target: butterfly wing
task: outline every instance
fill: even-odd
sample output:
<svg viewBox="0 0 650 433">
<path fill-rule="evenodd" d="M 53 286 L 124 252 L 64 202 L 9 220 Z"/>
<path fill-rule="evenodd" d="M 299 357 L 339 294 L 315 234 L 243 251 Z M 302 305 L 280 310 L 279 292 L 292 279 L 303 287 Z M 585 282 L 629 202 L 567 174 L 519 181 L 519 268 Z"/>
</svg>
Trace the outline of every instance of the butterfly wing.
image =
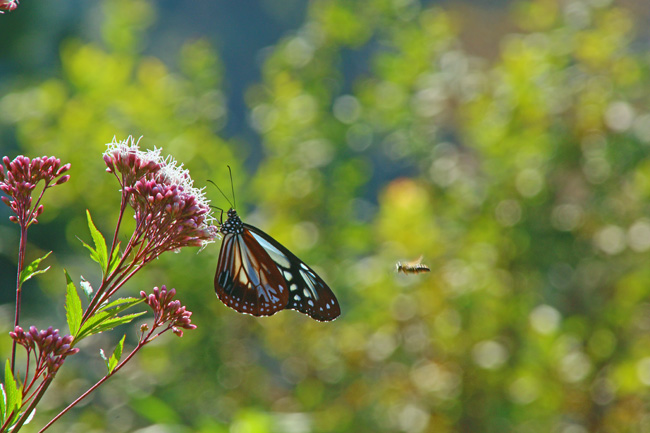
<svg viewBox="0 0 650 433">
<path fill-rule="evenodd" d="M 308 315 L 317 321 L 331 321 L 340 315 L 340 307 L 334 294 L 325 282 L 306 264 L 273 238 L 256 227 L 244 223 L 245 233 L 249 233 L 275 264 L 289 290 L 288 295 L 288 302 L 284 308 L 293 309 Z"/>
<path fill-rule="evenodd" d="M 288 301 L 289 291 L 285 280 L 275 262 L 264 249 L 246 229 L 241 234 L 227 233 L 222 242 L 214 283 L 216 292 L 219 298 L 223 303 L 239 312 L 259 316 L 270 316 L 285 308 Z"/>
</svg>

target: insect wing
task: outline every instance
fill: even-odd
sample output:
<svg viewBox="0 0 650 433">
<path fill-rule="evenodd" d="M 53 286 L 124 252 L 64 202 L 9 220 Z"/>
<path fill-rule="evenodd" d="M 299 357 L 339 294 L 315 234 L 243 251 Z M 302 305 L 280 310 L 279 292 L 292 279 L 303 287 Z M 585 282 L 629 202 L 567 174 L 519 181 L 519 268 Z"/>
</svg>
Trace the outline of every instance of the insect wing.
<svg viewBox="0 0 650 433">
<path fill-rule="evenodd" d="M 288 300 L 285 309 L 293 309 L 308 315 L 317 321 L 331 321 L 340 315 L 340 307 L 334 294 L 325 282 L 307 265 L 282 245 L 267 234 L 253 226 L 244 223 L 244 226 L 275 263 L 279 271 L 282 275 L 289 289 Z"/>
<path fill-rule="evenodd" d="M 424 272 L 429 272 L 430 268 L 426 265 L 421 263 L 423 256 L 420 256 L 419 258 L 410 262 L 403 263 L 399 261 L 396 265 L 396 272 L 402 272 L 405 274 L 411 273 L 416 274 Z"/>
<path fill-rule="evenodd" d="M 214 283 L 216 292 L 219 298 L 223 303 L 239 312 L 259 316 L 270 316 L 285 308 L 288 301 L 289 291 L 286 282 L 275 263 L 266 251 L 246 229 L 240 234 L 228 233 L 223 239 Z"/>
</svg>

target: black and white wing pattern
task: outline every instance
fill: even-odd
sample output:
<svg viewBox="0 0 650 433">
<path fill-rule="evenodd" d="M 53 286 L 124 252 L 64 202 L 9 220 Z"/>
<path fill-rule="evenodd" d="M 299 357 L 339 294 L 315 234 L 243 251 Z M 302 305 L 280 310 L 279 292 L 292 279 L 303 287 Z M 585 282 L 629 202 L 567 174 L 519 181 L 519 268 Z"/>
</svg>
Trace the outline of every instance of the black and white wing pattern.
<svg viewBox="0 0 650 433">
<path fill-rule="evenodd" d="M 282 245 L 267 234 L 257 228 L 244 223 L 244 226 L 253 236 L 269 255 L 283 275 L 286 285 L 289 289 L 289 298 L 285 309 L 293 309 L 308 315 L 317 321 L 331 321 L 340 315 L 340 307 L 334 294 L 325 282 L 307 265 Z"/>
<path fill-rule="evenodd" d="M 220 300 L 230 307 L 240 312 L 258 316 L 270 316 L 285 308 L 288 298 L 288 288 L 281 274 L 269 256 L 248 233 L 236 234 L 225 234 L 222 245 L 215 277 L 215 290 Z"/>
<path fill-rule="evenodd" d="M 282 245 L 267 234 L 257 228 L 242 222 L 234 209 L 229 209 L 228 218 L 220 227 L 224 236 L 215 277 L 215 289 L 218 296 L 226 305 L 240 312 L 258 316 L 270 316 L 283 309 L 291 309 L 299 311 L 319 321 L 331 321 L 340 315 L 340 308 L 336 297 L 324 281 L 308 266 Z"/>
</svg>

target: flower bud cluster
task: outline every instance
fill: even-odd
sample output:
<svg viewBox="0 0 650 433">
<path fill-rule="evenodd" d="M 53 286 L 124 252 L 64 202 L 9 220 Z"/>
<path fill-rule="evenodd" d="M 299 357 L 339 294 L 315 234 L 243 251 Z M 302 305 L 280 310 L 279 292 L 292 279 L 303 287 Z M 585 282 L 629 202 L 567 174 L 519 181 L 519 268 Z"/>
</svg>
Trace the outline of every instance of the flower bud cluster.
<svg viewBox="0 0 650 433">
<path fill-rule="evenodd" d="M 0 191 L 4 192 L 8 197 L 4 196 L 0 198 L 16 214 L 10 217 L 11 221 L 16 222 L 24 226 L 37 222 L 37 218 L 43 211 L 43 206 L 38 204 L 40 199 L 33 203 L 32 194 L 40 180 L 45 182 L 44 190 L 50 187 L 62 184 L 68 181 L 71 176 L 63 174 L 70 169 L 70 164 L 61 165 L 61 161 L 54 157 L 39 157 L 32 159 L 21 155 L 10 161 L 6 155 L 3 159 L 4 166 L 0 163 Z"/>
<path fill-rule="evenodd" d="M 215 237 L 215 232 L 208 221 L 211 217 L 211 208 L 199 200 L 192 190 L 188 191 L 184 185 L 170 183 L 160 177 L 156 179 L 142 179 L 136 182 L 133 188 L 126 189 L 131 193 L 132 205 L 136 211 L 136 219 L 146 221 L 147 237 L 150 243 L 163 246 L 167 250 L 174 250 L 184 246 L 196 246 L 200 247 Z"/>
<path fill-rule="evenodd" d="M 77 353 L 80 349 L 71 347 L 74 338 L 70 335 L 61 337 L 58 330 L 51 327 L 40 331 L 32 325 L 26 333 L 20 326 L 16 326 L 14 330 L 9 333 L 10 337 L 25 348 L 29 354 L 31 351 L 37 352 L 37 369 L 47 368 L 48 374 L 56 372 L 63 363 L 66 357 Z"/>
<path fill-rule="evenodd" d="M 140 150 L 137 143 L 130 137 L 126 141 L 109 143 L 104 158 L 108 171 L 118 175 L 124 192 L 128 196 L 129 204 L 134 208 L 137 226 L 149 244 L 150 257 L 154 257 L 165 251 L 176 250 L 185 246 L 203 246 L 213 241 L 219 232 L 212 223 L 213 219 L 211 209 L 201 190 L 194 188 L 193 183 L 188 171 L 183 169 L 172 158 L 162 159 L 159 149 L 145 152 Z"/>
<path fill-rule="evenodd" d="M 154 311 L 154 327 L 160 327 L 167 323 L 167 328 L 173 330 L 171 331 L 178 336 L 182 338 L 183 332 L 180 328 L 187 329 L 195 329 L 197 326 L 191 323 L 191 317 L 192 313 L 186 309 L 186 307 L 181 305 L 180 301 L 173 299 L 176 293 L 176 289 L 167 290 L 164 284 L 160 289 L 154 286 L 153 293 L 148 295 L 143 291 L 140 292 L 145 301 Z"/>
</svg>

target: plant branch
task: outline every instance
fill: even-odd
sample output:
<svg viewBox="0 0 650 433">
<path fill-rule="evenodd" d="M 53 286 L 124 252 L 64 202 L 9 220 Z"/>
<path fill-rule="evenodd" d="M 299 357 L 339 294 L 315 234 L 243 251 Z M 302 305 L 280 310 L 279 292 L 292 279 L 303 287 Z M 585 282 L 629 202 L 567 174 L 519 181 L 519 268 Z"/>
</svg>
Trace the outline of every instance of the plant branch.
<svg viewBox="0 0 650 433">
<path fill-rule="evenodd" d="M 14 329 L 19 325 L 21 306 L 21 290 L 22 292 L 21 274 L 23 270 L 26 251 L 27 237 L 27 231 L 28 227 L 26 223 L 22 221 L 21 225 L 21 229 L 18 260 L 16 282 L 16 299 L 15 312 Z M 15 374 L 15 363 L 17 342 L 14 339 L 12 344 L 11 367 L 12 374 Z"/>
<path fill-rule="evenodd" d="M 38 393 L 31 402 L 28 407 L 20 417 L 12 430 L 18 432 L 22 426 L 40 401 L 44 394 L 47 389 L 51 383 L 55 376 L 53 375 L 44 380 L 42 384 L 39 386 Z"/>
<path fill-rule="evenodd" d="M 145 339 L 139 342 L 137 346 L 130 352 L 128 356 L 124 359 L 115 367 L 113 371 L 106 375 L 80 396 L 71 403 L 51 420 L 37 433 L 42 433 L 47 429 L 62 416 L 85 398 L 121 369 L 142 347 L 150 341 L 149 337 L 153 332 L 155 328 L 153 328 Z"/>
</svg>

